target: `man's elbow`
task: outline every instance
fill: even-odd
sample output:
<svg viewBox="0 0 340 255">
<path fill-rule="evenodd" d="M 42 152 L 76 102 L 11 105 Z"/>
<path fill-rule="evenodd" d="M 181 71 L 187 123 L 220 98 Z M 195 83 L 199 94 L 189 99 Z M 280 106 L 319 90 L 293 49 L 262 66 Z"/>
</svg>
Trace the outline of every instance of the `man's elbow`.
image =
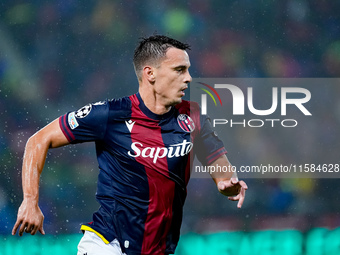
<svg viewBox="0 0 340 255">
<path fill-rule="evenodd" d="M 44 135 L 44 133 L 40 130 L 31 136 L 27 141 L 26 146 L 26 150 L 28 149 L 35 148 L 39 150 L 40 150 L 43 148 L 51 148 L 51 144 L 52 144 L 50 139 Z"/>
</svg>

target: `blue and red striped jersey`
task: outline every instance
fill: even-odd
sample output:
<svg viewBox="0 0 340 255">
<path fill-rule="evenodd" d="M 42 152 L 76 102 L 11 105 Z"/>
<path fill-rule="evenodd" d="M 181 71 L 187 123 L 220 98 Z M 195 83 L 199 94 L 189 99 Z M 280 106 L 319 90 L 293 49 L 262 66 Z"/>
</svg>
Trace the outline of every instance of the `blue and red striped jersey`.
<svg viewBox="0 0 340 255">
<path fill-rule="evenodd" d="M 157 115 L 150 111 L 145 105 L 138 93 L 130 96 L 87 105 L 75 112 L 69 112 L 59 118 L 60 127 L 70 143 L 77 143 L 91 141 L 95 141 L 99 170 L 96 198 L 100 205 L 98 211 L 93 214 L 93 221 L 82 226 L 82 230 L 88 230 L 96 233 L 107 243 L 117 238 L 125 254 L 173 254 L 179 239 L 183 207 L 186 196 L 186 188 L 190 175 L 190 165 L 195 154 L 203 164 L 208 165 L 226 152 L 223 144 L 214 133 L 209 120 L 206 116 L 200 115 L 200 110 L 198 104 L 184 100 L 164 115 Z"/>
</svg>

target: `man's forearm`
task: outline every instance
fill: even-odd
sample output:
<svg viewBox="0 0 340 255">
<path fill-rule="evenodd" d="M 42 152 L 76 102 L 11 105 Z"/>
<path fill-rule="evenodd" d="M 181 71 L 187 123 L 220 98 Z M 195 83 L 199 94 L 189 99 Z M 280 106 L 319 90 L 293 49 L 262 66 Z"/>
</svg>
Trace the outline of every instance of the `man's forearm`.
<svg viewBox="0 0 340 255">
<path fill-rule="evenodd" d="M 22 173 L 22 181 L 23 193 L 24 199 L 28 199 L 34 203 L 38 203 L 39 197 L 39 181 L 41 173 L 43 169 L 49 145 L 46 141 L 47 140 L 43 141 L 40 137 L 39 132 L 31 137 L 28 141 L 26 145 L 23 162 Z"/>
<path fill-rule="evenodd" d="M 233 171 L 233 168 L 228 159 L 226 156 L 227 155 L 224 155 L 220 157 L 210 165 L 215 167 L 213 168 L 216 169 L 223 169 L 223 171 L 215 171 L 211 173 L 211 176 L 216 184 L 217 184 L 221 181 L 229 180 L 233 177 L 237 178 L 237 176 L 236 172 Z"/>
<path fill-rule="evenodd" d="M 41 173 L 43 170 L 46 158 L 47 152 L 49 148 L 55 148 L 69 144 L 68 140 L 66 138 L 62 132 L 59 126 L 59 121 L 60 120 L 56 119 L 32 136 L 28 141 L 25 148 L 22 171 L 22 182 L 24 199 L 29 199 L 37 203 L 39 198 L 39 181 Z"/>
</svg>

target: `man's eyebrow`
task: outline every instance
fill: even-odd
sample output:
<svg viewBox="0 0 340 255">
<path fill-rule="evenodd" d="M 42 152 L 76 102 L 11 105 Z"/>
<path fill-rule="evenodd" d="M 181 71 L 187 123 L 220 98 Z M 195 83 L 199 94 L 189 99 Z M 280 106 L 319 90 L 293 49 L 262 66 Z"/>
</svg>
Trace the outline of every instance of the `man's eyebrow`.
<svg viewBox="0 0 340 255">
<path fill-rule="evenodd" d="M 183 69 L 188 68 L 191 66 L 183 65 L 178 65 L 180 66 L 175 66 L 174 69 L 182 69 L 185 68 Z"/>
</svg>

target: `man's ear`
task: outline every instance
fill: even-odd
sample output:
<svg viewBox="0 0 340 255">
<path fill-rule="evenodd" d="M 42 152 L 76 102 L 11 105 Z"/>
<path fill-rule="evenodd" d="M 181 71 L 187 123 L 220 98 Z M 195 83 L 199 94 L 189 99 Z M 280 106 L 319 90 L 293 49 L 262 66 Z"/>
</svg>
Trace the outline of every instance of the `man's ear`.
<svg viewBox="0 0 340 255">
<path fill-rule="evenodd" d="M 154 68 L 150 66 L 145 66 L 143 69 L 143 75 L 149 82 L 153 84 L 155 81 L 155 79 Z"/>
</svg>

